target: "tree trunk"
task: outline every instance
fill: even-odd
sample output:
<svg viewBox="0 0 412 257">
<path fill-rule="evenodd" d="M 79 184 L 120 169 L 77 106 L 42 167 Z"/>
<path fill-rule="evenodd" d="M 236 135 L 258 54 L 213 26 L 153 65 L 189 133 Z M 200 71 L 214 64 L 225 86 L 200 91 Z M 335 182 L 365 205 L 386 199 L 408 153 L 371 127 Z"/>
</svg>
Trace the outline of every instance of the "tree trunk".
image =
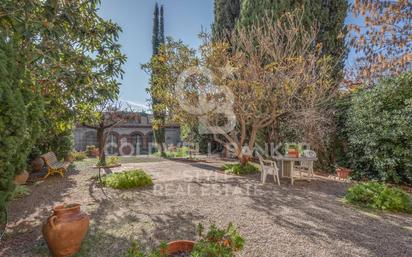
<svg viewBox="0 0 412 257">
<path fill-rule="evenodd" d="M 247 165 L 250 159 L 250 155 L 244 154 L 242 154 L 240 159 L 240 163 L 242 167 L 243 166 Z"/>
<path fill-rule="evenodd" d="M 99 163 L 105 165 L 106 161 L 105 157 L 105 141 L 104 128 L 98 128 L 97 131 L 97 137 L 99 152 Z"/>
</svg>

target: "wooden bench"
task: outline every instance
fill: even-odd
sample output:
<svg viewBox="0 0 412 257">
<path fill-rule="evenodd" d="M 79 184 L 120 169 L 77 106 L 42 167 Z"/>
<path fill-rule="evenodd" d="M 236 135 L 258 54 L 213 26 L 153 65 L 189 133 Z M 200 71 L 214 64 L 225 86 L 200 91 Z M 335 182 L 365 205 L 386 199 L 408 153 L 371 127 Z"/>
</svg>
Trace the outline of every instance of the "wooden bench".
<svg viewBox="0 0 412 257">
<path fill-rule="evenodd" d="M 45 177 L 43 178 L 45 179 L 49 176 L 55 173 L 57 173 L 61 175 L 62 177 L 64 176 L 64 172 L 66 171 L 70 164 L 71 163 L 66 161 L 63 163 L 59 162 L 57 159 L 56 155 L 52 152 L 49 152 L 40 156 L 44 161 L 47 167 L 47 173 Z"/>
</svg>

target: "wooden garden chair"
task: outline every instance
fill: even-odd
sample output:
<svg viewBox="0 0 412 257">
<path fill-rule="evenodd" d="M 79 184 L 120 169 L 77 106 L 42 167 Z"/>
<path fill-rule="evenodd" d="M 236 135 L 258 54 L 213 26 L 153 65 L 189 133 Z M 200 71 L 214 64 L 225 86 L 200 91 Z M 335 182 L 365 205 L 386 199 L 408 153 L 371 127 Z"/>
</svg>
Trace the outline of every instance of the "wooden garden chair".
<svg viewBox="0 0 412 257">
<path fill-rule="evenodd" d="M 55 173 L 57 173 L 61 175 L 62 177 L 64 176 L 64 172 L 66 171 L 70 164 L 70 162 L 66 161 L 63 163 L 58 161 L 56 156 L 53 152 L 49 152 L 40 156 L 44 161 L 47 167 L 47 173 L 45 177 L 43 178 L 45 179 L 49 176 Z"/>
</svg>

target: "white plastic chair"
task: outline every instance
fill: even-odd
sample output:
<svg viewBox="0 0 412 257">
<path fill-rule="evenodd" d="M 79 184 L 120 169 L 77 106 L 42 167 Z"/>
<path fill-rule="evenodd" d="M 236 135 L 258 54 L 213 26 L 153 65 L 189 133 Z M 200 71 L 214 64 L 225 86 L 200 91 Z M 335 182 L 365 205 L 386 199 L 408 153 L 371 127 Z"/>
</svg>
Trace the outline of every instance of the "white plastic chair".
<svg viewBox="0 0 412 257">
<path fill-rule="evenodd" d="M 302 172 L 306 172 L 312 177 L 314 176 L 313 169 L 313 161 L 300 161 L 300 165 L 296 166 L 295 165 L 295 169 L 299 171 L 300 177 Z M 312 150 L 304 150 L 303 152 L 303 156 L 305 157 L 312 158 L 316 158 L 316 152 L 315 152 Z"/>
<path fill-rule="evenodd" d="M 273 176 L 274 182 L 280 185 L 279 172 L 279 170 L 277 166 L 275 161 L 265 160 L 262 157 L 257 151 L 256 153 L 258 157 L 261 169 L 261 177 L 262 183 L 265 183 L 266 182 L 266 178 L 268 174 Z M 265 163 L 270 163 L 270 165 L 265 165 Z"/>
</svg>

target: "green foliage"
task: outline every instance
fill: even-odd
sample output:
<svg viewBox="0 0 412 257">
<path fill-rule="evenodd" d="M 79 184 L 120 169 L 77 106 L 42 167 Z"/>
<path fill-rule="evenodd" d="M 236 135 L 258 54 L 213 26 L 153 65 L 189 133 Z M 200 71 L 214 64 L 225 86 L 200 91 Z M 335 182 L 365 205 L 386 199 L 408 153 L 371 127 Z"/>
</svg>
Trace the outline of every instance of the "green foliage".
<svg viewBox="0 0 412 257">
<path fill-rule="evenodd" d="M 195 243 L 194 248 L 190 255 L 193 257 L 233 257 L 235 252 L 243 250 L 244 244 L 244 239 L 237 230 L 237 228 L 231 222 L 226 229 L 221 229 L 212 223 L 208 232 L 203 236 L 203 224 L 199 224 L 197 228 L 200 239 Z M 168 257 L 164 253 L 167 247 L 167 243 L 163 242 L 159 247 L 159 248 L 146 253 L 141 248 L 135 241 L 132 241 L 132 245 L 128 250 L 125 257 Z"/>
<path fill-rule="evenodd" d="M 144 252 L 136 241 L 132 241 L 132 245 L 131 246 L 128 250 L 125 256 L 126 257 L 167 257 L 166 254 L 163 253 L 164 251 L 167 247 L 167 243 L 163 242 L 161 244 L 159 248 L 151 251 L 147 253 Z"/>
<path fill-rule="evenodd" d="M 266 15 L 272 15 L 274 20 L 278 19 L 282 15 L 286 12 L 294 10 L 298 8 L 303 8 L 303 13 L 302 17 L 304 24 L 308 27 L 314 24 L 318 25 L 318 33 L 314 45 L 320 44 L 322 48 L 322 54 L 332 56 L 336 64 L 334 71 L 335 78 L 338 79 L 342 77 L 343 71 L 342 71 L 347 52 L 345 44 L 345 37 L 347 30 L 344 23 L 349 5 L 347 0 L 328 1 L 326 5 L 324 0 L 300 0 L 296 1 L 282 0 L 243 0 L 241 4 L 241 12 L 239 21 L 239 25 L 247 27 L 260 20 Z"/>
<path fill-rule="evenodd" d="M 137 188 L 149 186 L 153 185 L 152 178 L 142 170 L 130 170 L 125 172 L 109 174 L 103 177 L 102 180 L 103 185 L 111 187 L 117 189 L 124 189 Z"/>
<path fill-rule="evenodd" d="M 235 28 L 238 21 L 240 15 L 240 11 L 241 1 L 239 0 L 214 0 L 214 21 L 212 29 L 213 39 L 216 40 L 220 40 L 227 41 L 230 34 Z"/>
<path fill-rule="evenodd" d="M 29 188 L 28 190 L 28 187 L 24 185 L 20 185 L 16 186 L 12 194 L 11 199 L 15 200 L 16 199 L 23 198 L 25 196 L 30 195 L 31 192 Z"/>
<path fill-rule="evenodd" d="M 87 156 L 85 152 L 81 151 L 77 152 L 78 151 L 74 151 L 72 152 L 71 153 L 71 154 L 75 161 L 82 161 L 87 158 Z"/>
<path fill-rule="evenodd" d="M 18 47 L 15 41 L 4 34 L 0 23 L 0 126 L 0 212 L 4 209 L 7 201 L 11 199 L 12 193 L 14 189 L 14 177 L 19 173 L 26 168 L 26 161 L 29 151 L 31 151 L 33 144 L 39 135 L 40 129 L 40 122 L 39 113 L 42 107 L 42 103 L 36 86 L 31 84 L 30 77 L 24 72 L 23 68 L 19 62 Z"/>
<path fill-rule="evenodd" d="M 411 196 L 406 193 L 400 189 L 394 187 L 390 187 L 382 183 L 374 182 L 368 182 L 366 183 L 357 184 L 349 188 L 345 198 L 348 202 L 364 207 L 383 210 L 412 213 L 412 205 Z"/>
<path fill-rule="evenodd" d="M 86 150 L 85 152 L 87 156 L 92 156 L 94 151 L 96 150 L 96 146 L 92 145 L 88 145 L 86 146 Z"/>
<path fill-rule="evenodd" d="M 255 173 L 259 172 L 259 168 L 254 165 L 250 163 L 248 163 L 244 165 L 242 165 L 238 163 L 239 164 L 226 164 L 222 167 L 225 172 L 237 175 L 246 175 Z"/>
<path fill-rule="evenodd" d="M 201 237 L 201 240 L 197 241 L 191 254 L 192 257 L 233 257 L 235 252 L 243 250 L 244 244 L 244 239 L 237 230 L 236 225 L 235 227 L 231 222 L 226 229 L 219 229 L 216 225 L 212 224 L 209 229 L 209 230 L 203 237 L 203 225 L 198 226 L 198 232 Z"/>
<path fill-rule="evenodd" d="M 189 152 L 190 148 L 185 146 L 177 148 L 176 147 L 176 151 L 165 151 L 163 154 L 159 152 L 154 153 L 155 156 L 160 156 L 168 158 L 185 158 L 189 157 Z"/>
<path fill-rule="evenodd" d="M 120 158 L 116 156 L 109 156 L 109 157 L 104 159 L 104 161 L 99 160 L 96 165 L 97 166 L 102 166 L 100 167 L 109 166 L 116 166 L 120 164 Z"/>
<path fill-rule="evenodd" d="M 72 150 L 74 145 L 73 131 L 70 129 L 58 132 L 56 131 L 45 130 L 37 141 L 36 143 L 35 150 L 32 150 L 43 154 L 51 151 L 55 153 L 58 160 L 62 159 L 69 155 Z M 43 126 L 47 126 L 45 123 Z"/>
<path fill-rule="evenodd" d="M 364 177 L 387 181 L 402 182 L 412 182 L 412 79 L 412 72 L 408 72 L 396 78 L 390 78 L 383 80 L 373 88 L 359 92 L 352 97 L 351 106 L 347 114 L 346 131 L 348 138 L 348 151 L 351 167 L 354 171 L 353 178 L 360 178 Z"/>
</svg>

